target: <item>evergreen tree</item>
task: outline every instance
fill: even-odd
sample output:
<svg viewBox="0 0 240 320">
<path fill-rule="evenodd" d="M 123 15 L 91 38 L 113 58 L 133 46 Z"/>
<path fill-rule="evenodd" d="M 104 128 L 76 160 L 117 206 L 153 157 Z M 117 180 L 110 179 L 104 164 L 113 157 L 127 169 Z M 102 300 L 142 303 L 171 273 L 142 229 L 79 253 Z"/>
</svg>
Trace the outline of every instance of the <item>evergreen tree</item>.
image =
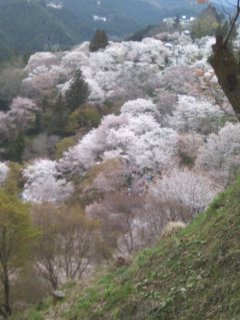
<svg viewBox="0 0 240 320">
<path fill-rule="evenodd" d="M 108 39 L 107 35 L 105 31 L 100 29 L 97 29 L 91 41 L 90 46 L 89 48 L 91 52 L 95 52 L 99 50 L 100 49 L 105 49 L 108 44 Z"/>
<path fill-rule="evenodd" d="M 179 15 L 177 15 L 174 19 L 174 25 L 173 26 L 176 30 L 181 29 L 181 23 Z"/>
<path fill-rule="evenodd" d="M 18 135 L 18 137 L 12 141 L 9 141 L 8 148 L 8 159 L 12 161 L 19 162 L 23 161 L 22 160 L 22 156 L 25 148 L 25 142 L 24 135 Z"/>
<path fill-rule="evenodd" d="M 82 74 L 81 70 L 77 70 L 74 75 L 74 78 L 72 83 L 69 89 L 66 93 L 66 103 L 68 108 L 72 111 L 76 109 L 78 107 L 86 102 L 88 97 L 90 93 L 88 85 L 84 79 L 82 75 Z"/>
</svg>

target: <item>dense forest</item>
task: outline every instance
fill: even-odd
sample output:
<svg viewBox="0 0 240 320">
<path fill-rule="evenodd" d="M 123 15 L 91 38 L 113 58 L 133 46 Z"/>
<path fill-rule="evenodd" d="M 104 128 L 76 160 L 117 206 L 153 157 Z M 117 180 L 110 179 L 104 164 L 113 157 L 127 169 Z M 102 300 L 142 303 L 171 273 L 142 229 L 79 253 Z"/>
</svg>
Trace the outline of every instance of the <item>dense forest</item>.
<svg viewBox="0 0 240 320">
<path fill-rule="evenodd" d="M 199 10 L 198 6 L 187 5 L 187 1 L 183 1 L 176 7 L 173 2 L 159 7 L 147 2 L 143 2 L 139 5 L 139 0 L 118 1 L 108 0 L 103 1 L 69 0 L 65 1 L 35 0 L 0 0 L 0 61 L 18 54 L 24 54 L 28 55 L 36 51 L 61 50 L 68 48 L 84 40 L 90 39 L 93 35 L 96 29 L 105 29 L 111 37 L 120 39 L 150 24 L 158 24 L 163 17 L 180 14 L 194 15 Z"/>
<path fill-rule="evenodd" d="M 49 6 L 44 1 L 1 1 L 2 46 L 10 60 L 1 62 L 0 69 L 0 319 L 22 320 L 81 319 L 191 319 L 193 313 L 197 319 L 239 319 L 238 245 L 239 219 L 240 108 L 239 55 L 240 29 L 237 22 L 240 14 L 239 4 L 228 23 L 225 15 L 210 4 L 197 17 L 177 16 L 165 19 L 159 24 L 139 31 L 127 40 L 113 41 L 105 30 L 97 29 L 89 40 L 70 47 L 76 41 L 70 28 L 76 33 L 70 10 L 65 12 L 55 8 L 59 3 L 55 2 Z M 26 22 L 19 31 L 26 39 L 15 37 L 18 21 L 9 28 L 7 24 L 7 13 L 19 7 L 19 18 Z M 43 30 L 31 38 L 25 32 L 29 19 Z M 14 46 L 23 55 L 10 52 Z M 119 11 L 120 3 L 114 8 Z"/>
</svg>

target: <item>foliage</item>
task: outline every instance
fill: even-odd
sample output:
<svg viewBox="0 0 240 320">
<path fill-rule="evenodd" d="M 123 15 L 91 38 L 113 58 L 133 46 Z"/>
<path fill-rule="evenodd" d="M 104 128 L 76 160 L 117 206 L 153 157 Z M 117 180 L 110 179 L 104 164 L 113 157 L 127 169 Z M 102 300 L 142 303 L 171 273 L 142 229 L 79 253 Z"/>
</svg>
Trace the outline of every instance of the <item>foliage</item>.
<svg viewBox="0 0 240 320">
<path fill-rule="evenodd" d="M 105 49 L 107 47 L 108 43 L 108 38 L 106 32 L 103 30 L 97 29 L 90 43 L 90 44 L 89 48 L 90 52 L 95 52 L 99 50 L 100 49 Z"/>
<path fill-rule="evenodd" d="M 58 159 L 62 158 L 65 151 L 66 151 L 71 147 L 73 147 L 76 143 L 77 142 L 75 138 L 74 140 L 74 137 L 68 137 L 59 141 L 56 146 L 56 151 L 55 158 Z"/>
<path fill-rule="evenodd" d="M 173 112 L 173 115 L 169 119 L 170 126 L 177 130 L 181 132 L 189 133 L 194 132 L 202 134 L 207 134 L 218 131 L 221 124 L 221 118 L 223 118 L 224 114 L 217 106 L 210 103 L 206 101 L 194 98 L 194 97 L 182 95 L 178 97 L 178 103 L 176 108 Z"/>
<path fill-rule="evenodd" d="M 150 186 L 148 190 L 144 207 L 145 213 L 145 222 L 146 226 L 145 229 L 146 243 L 152 244 L 156 244 L 165 227 L 170 222 L 182 221 L 186 223 L 192 220 L 193 217 L 199 213 L 203 212 L 209 203 L 215 196 L 220 189 L 206 176 L 201 173 L 192 171 L 185 169 L 173 169 L 171 172 L 159 178 Z"/>
<path fill-rule="evenodd" d="M 20 59 L 16 59 L 10 63 L 6 63 L 1 65 L 0 68 L 0 110 L 7 110 L 13 98 L 20 94 L 21 86 L 21 82 L 24 76 L 23 65 L 22 61 Z"/>
<path fill-rule="evenodd" d="M 152 185 L 149 191 L 150 199 L 148 203 L 151 207 L 151 197 L 155 197 L 160 202 L 172 204 L 179 203 L 185 207 L 186 215 L 188 210 L 193 217 L 198 213 L 203 212 L 209 204 L 219 191 L 211 180 L 208 179 L 208 177 L 204 177 L 201 173 L 196 172 L 187 170 L 188 169 L 182 170 L 175 169 L 168 174 L 159 179 L 157 179 L 154 185 Z M 169 217 L 171 221 L 180 220 L 181 217 Z M 169 211 L 170 215 L 171 215 L 171 209 Z M 157 210 L 156 206 L 154 209 Z M 184 220 L 184 217 L 181 218 Z"/>
<path fill-rule="evenodd" d="M 95 29 L 100 28 L 104 28 L 111 37 L 123 37 L 139 30 L 147 25 L 154 23 L 159 23 L 159 21 L 167 16 L 176 16 L 177 14 L 181 15 L 185 14 L 190 16 L 201 10 L 197 5 L 182 0 L 178 0 L 178 3 L 171 1 L 167 3 L 162 2 L 160 7 L 156 2 L 148 1 L 140 2 L 137 0 L 132 0 L 130 7 L 129 1 L 125 0 L 118 2 L 114 0 L 108 0 L 108 2 L 103 2 L 99 5 L 96 6 L 95 2 L 84 0 L 80 2 L 75 0 L 64 0 L 63 2 L 65 6 L 71 10 L 87 25 L 94 25 Z M 93 22 L 93 15 L 97 16 Z M 100 19 L 106 19 L 105 22 Z M 82 12 L 86 12 L 83 16 Z"/>
<path fill-rule="evenodd" d="M 5 317 L 6 317 L 12 313 L 12 283 L 20 270 L 29 263 L 32 251 L 33 240 L 37 234 L 35 230 L 33 229 L 29 212 L 29 208 L 19 200 L 16 196 L 12 195 L 1 189 L 0 192 L 0 277 L 1 287 L 0 314 Z"/>
<path fill-rule="evenodd" d="M 52 135 L 51 134 L 63 136 L 65 135 L 64 128 L 65 128 L 68 116 L 72 109 L 68 106 L 62 94 L 59 94 L 55 100 L 43 100 L 42 103 L 42 109 L 40 113 L 39 112 L 39 117 L 40 121 L 39 122 L 39 132 L 45 131 L 48 135 Z"/>
<path fill-rule="evenodd" d="M 37 108 L 36 103 L 30 99 L 17 96 L 12 100 L 8 111 L 4 112 L 0 112 L 1 131 L 1 135 L 2 141 L 13 141 L 18 138 L 22 134 L 26 132 L 27 130 L 31 128 L 35 120 L 35 115 Z"/>
<path fill-rule="evenodd" d="M 240 146 L 239 145 L 240 124 L 235 124 L 227 123 L 219 132 L 218 134 L 210 134 L 206 143 L 199 151 L 197 162 L 197 166 L 205 170 L 207 169 L 212 178 L 219 183 L 225 186 L 229 183 L 233 181 L 239 173 Z"/>
<path fill-rule="evenodd" d="M 64 8 L 61 10 L 55 10 L 45 5 L 43 1 L 33 1 L 29 2 L 21 0 L 7 1 L 2 0 L 0 4 L 0 26 L 3 43 L 3 48 L 7 52 L 14 54 L 16 52 L 22 54 L 37 51 L 49 50 L 63 48 L 77 43 L 89 36 L 92 28 L 87 28 L 72 14 Z M 8 58 L 5 54 L 0 58 Z"/>
<path fill-rule="evenodd" d="M 158 84 L 157 81 L 159 77 L 159 68 L 164 69 L 170 58 L 170 51 L 165 47 L 161 41 L 149 38 L 140 43 L 132 42 L 110 43 L 108 47 L 104 50 L 89 54 L 89 43 L 84 43 L 74 48 L 70 51 L 63 52 L 62 54 L 46 52 L 42 53 L 36 53 L 30 57 L 26 70 L 28 74 L 23 83 L 23 91 L 28 97 L 37 96 L 46 96 L 51 97 L 51 92 L 55 92 L 57 87 L 63 95 L 68 91 L 72 81 L 73 73 L 77 70 L 81 69 L 84 77 L 89 86 L 90 92 L 88 100 L 96 102 L 114 98 L 121 98 L 126 96 L 132 99 L 137 98 L 136 93 L 140 92 L 140 96 L 148 95 L 148 90 L 153 91 Z M 147 83 L 146 88 L 143 82 Z"/>
<path fill-rule="evenodd" d="M 49 160 L 42 160 L 37 161 L 36 159 L 33 164 L 26 167 L 23 172 L 23 176 L 26 180 L 23 191 L 22 196 L 25 201 L 29 201 L 37 203 L 59 203 L 63 202 L 69 198 L 73 192 L 74 188 L 71 182 L 67 182 L 64 178 L 59 177 L 59 174 L 56 168 L 56 162 Z"/>
<path fill-rule="evenodd" d="M 25 138 L 25 144 L 24 151 L 22 156 L 22 160 L 26 161 L 42 157 L 43 158 L 45 157 L 54 158 L 56 149 L 56 145 L 59 141 L 59 137 L 56 135 L 49 135 L 49 136 L 45 133 L 41 133 L 31 138 Z"/>
<path fill-rule="evenodd" d="M 23 188 L 24 184 L 24 180 L 22 175 L 22 171 L 23 167 L 21 164 L 14 162 L 8 162 L 8 173 L 4 182 L 3 186 L 7 193 L 14 195 L 19 196 Z"/>
<path fill-rule="evenodd" d="M 66 131 L 69 133 L 75 133 L 78 129 L 83 128 L 91 128 L 96 127 L 99 125 L 100 121 L 100 115 L 98 111 L 94 105 L 83 105 L 74 111 L 70 114 L 67 120 L 66 127 Z"/>
<path fill-rule="evenodd" d="M 131 166 L 142 172 L 146 169 L 155 170 L 161 170 L 170 164 L 173 160 L 177 152 L 177 135 L 174 130 L 166 128 L 162 128 L 155 118 L 158 113 L 157 107 L 153 104 L 151 100 L 139 99 L 125 103 L 122 109 L 122 113 L 118 116 L 110 115 L 104 117 L 98 128 L 92 130 L 81 139 L 77 145 L 64 154 L 64 157 L 58 162 L 58 168 L 61 172 L 81 174 L 99 161 L 103 161 L 106 159 L 119 157 L 128 161 Z M 145 115 L 144 111 L 148 111 Z"/>
<path fill-rule="evenodd" d="M 203 37 L 207 35 L 214 36 L 219 29 L 223 18 L 222 16 L 218 14 L 217 10 L 211 5 L 209 5 L 207 9 L 204 10 L 194 22 L 191 28 L 191 33 L 193 38 L 199 38 Z"/>
<path fill-rule="evenodd" d="M 85 103 L 90 93 L 88 85 L 84 79 L 81 70 L 76 70 L 78 71 L 75 71 L 74 77 L 71 84 L 70 83 L 70 87 L 68 90 L 65 95 L 65 99 L 68 107 L 70 110 L 74 110 L 81 105 Z"/>
<path fill-rule="evenodd" d="M 7 158 L 11 161 L 20 162 L 22 161 L 22 157 L 25 147 L 25 143 L 23 135 L 18 136 L 15 140 L 8 143 L 8 152 L 7 150 L 8 155 Z"/>
<path fill-rule="evenodd" d="M 130 176 L 130 170 L 125 162 L 120 160 L 116 158 L 109 159 L 105 160 L 102 164 L 98 164 L 97 167 L 99 172 L 96 177 L 93 181 L 90 188 L 94 188 L 101 192 L 113 192 L 118 190 L 120 193 L 120 190 L 127 186 L 128 181 Z"/>
<path fill-rule="evenodd" d="M 201 91 L 200 87 L 200 83 L 199 80 L 196 75 L 193 71 L 190 66 L 181 65 L 174 67 L 172 67 L 168 68 L 165 73 L 161 76 L 161 79 L 162 87 L 174 94 L 187 95 L 195 96 L 199 95 L 200 91 Z"/>
</svg>

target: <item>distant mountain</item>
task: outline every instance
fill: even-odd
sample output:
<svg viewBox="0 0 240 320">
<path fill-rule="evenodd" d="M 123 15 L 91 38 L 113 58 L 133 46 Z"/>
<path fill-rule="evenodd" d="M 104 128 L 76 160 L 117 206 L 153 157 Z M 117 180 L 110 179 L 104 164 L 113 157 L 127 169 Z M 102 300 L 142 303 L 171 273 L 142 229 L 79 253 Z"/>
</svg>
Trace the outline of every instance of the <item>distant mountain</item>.
<svg viewBox="0 0 240 320">
<path fill-rule="evenodd" d="M 78 18 L 65 8 L 59 10 L 50 6 L 47 6 L 44 1 L 30 0 L 0 0 L 0 59 L 2 59 L 14 52 L 22 54 L 28 52 L 32 52 L 52 49 L 65 48 L 77 43 L 89 37 L 92 33 L 91 29 L 83 25 Z"/>
<path fill-rule="evenodd" d="M 0 0 L 0 60 L 17 53 L 23 54 L 37 51 L 57 49 L 63 49 L 78 43 L 84 40 L 90 39 L 97 28 L 105 29 L 111 38 L 123 38 L 151 24 L 157 24 L 164 18 L 169 16 L 184 15 L 188 16 L 196 14 L 202 7 L 189 0 L 100 0 Z"/>
<path fill-rule="evenodd" d="M 92 27 L 93 29 L 102 28 L 106 30 L 110 36 L 125 36 L 134 32 L 150 24 L 155 24 L 160 22 L 165 17 L 180 15 L 187 15 L 185 16 L 195 15 L 204 8 L 202 6 L 196 5 L 195 1 L 185 0 L 108 0 L 55 0 L 54 3 L 62 4 L 71 11 L 75 13 L 85 24 Z"/>
</svg>

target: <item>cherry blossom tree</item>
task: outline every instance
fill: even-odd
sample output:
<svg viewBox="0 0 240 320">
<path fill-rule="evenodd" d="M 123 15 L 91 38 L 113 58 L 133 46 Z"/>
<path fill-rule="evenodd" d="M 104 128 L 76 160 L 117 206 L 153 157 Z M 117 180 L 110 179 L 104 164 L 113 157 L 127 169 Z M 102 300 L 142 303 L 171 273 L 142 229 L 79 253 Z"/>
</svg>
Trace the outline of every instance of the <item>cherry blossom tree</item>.
<svg viewBox="0 0 240 320">
<path fill-rule="evenodd" d="M 178 202 L 183 204 L 190 209 L 192 216 L 200 212 L 202 212 L 215 196 L 219 190 L 215 185 L 209 178 L 205 176 L 200 173 L 188 170 L 173 169 L 170 174 L 164 176 L 156 181 L 152 188 L 150 192 L 155 196 L 168 201 L 174 200 Z"/>
<path fill-rule="evenodd" d="M 105 50 L 89 54 L 89 44 L 85 43 L 84 45 L 62 53 L 52 53 L 48 52 L 35 54 L 30 57 L 28 64 L 26 68 L 27 76 L 22 83 L 22 91 L 28 96 L 36 95 L 40 97 L 47 96 L 51 96 L 56 89 L 64 93 L 69 87 L 69 82 L 72 78 L 74 71 L 81 69 L 91 92 L 89 96 L 89 100 L 96 101 L 101 101 L 107 98 L 111 98 L 125 95 L 132 98 L 136 98 L 138 93 L 143 96 L 153 91 L 158 85 L 159 72 L 168 65 L 171 54 L 170 50 L 164 46 L 160 40 L 149 38 L 139 42 L 112 42 Z"/>
<path fill-rule="evenodd" d="M 240 154 L 240 124 L 234 124 L 228 123 L 219 131 L 218 135 L 213 133 L 209 135 L 208 139 L 205 145 L 200 149 L 196 165 L 202 169 L 208 171 L 212 178 L 222 185 L 226 185 L 227 184 L 234 179 L 239 172 Z"/>
<path fill-rule="evenodd" d="M 146 221 L 147 225 L 146 230 L 146 237 L 149 238 L 150 243 L 154 243 L 159 237 L 165 225 L 171 221 L 180 221 L 187 222 L 191 220 L 193 216 L 200 212 L 203 212 L 215 196 L 220 190 L 220 188 L 216 186 L 214 182 L 207 177 L 198 172 L 191 171 L 186 169 L 182 170 L 178 169 L 174 169 L 169 174 L 165 175 L 161 178 L 158 178 L 153 185 L 149 188 L 146 201 L 145 210 Z"/>
<path fill-rule="evenodd" d="M 62 53 L 39 52 L 31 56 L 25 69 L 27 73 L 27 77 L 22 81 L 22 94 L 31 98 L 36 97 L 40 98 L 52 96 L 52 92 L 56 89 L 56 85 L 60 82 L 68 80 L 68 69 L 64 70 L 60 64 Z"/>
<path fill-rule="evenodd" d="M 165 89 L 161 88 L 160 88 L 156 90 L 156 99 L 155 104 L 156 102 L 157 109 L 160 113 L 161 114 L 160 123 L 168 125 L 167 124 L 167 115 L 171 115 L 176 106 L 178 99 L 176 94 L 170 92 Z"/>
<path fill-rule="evenodd" d="M 100 172 L 94 180 L 91 186 L 91 188 L 97 189 L 98 191 L 103 192 L 107 192 L 120 191 L 120 189 L 126 187 L 128 184 L 128 180 L 130 176 L 130 170 L 127 166 L 126 163 L 114 157 L 114 158 L 106 160 L 99 166 L 101 166 L 101 170 Z"/>
<path fill-rule="evenodd" d="M 32 126 L 35 119 L 36 111 L 37 111 L 37 107 L 36 103 L 32 100 L 27 98 L 20 97 L 16 97 L 11 103 L 9 111 L 5 112 L 0 112 L 0 128 L 1 140 L 7 139 L 14 140 L 20 134 L 25 132 L 28 128 Z"/>
<path fill-rule="evenodd" d="M 130 254 L 138 248 L 139 241 L 138 232 L 142 228 L 141 224 L 139 220 L 139 214 L 141 207 L 142 209 L 144 199 L 137 195 L 130 195 L 118 192 L 119 193 L 107 193 L 105 197 L 101 202 L 97 202 L 90 205 L 86 208 L 86 213 L 91 217 L 97 218 L 102 222 L 101 225 L 102 232 L 104 239 L 108 246 L 110 246 L 112 250 L 130 253 Z"/>
<path fill-rule="evenodd" d="M 176 132 L 172 129 L 162 128 L 155 118 L 154 113 L 158 114 L 156 106 L 149 100 L 138 99 L 127 103 L 122 107 L 122 112 L 119 116 L 109 115 L 104 117 L 99 127 L 93 130 L 83 137 L 76 146 L 70 149 L 58 163 L 58 167 L 61 172 L 77 173 L 81 174 L 95 164 L 104 160 L 107 152 L 117 152 L 118 157 L 127 160 L 130 166 L 136 166 L 140 172 L 146 169 L 155 170 L 161 170 L 170 164 L 171 160 L 176 160 L 177 150 L 177 145 L 178 137 Z"/>
<path fill-rule="evenodd" d="M 108 133 L 111 127 L 118 127 L 127 122 L 126 117 L 120 116 L 109 115 L 104 117 L 100 125 L 97 129 L 92 130 L 81 139 L 77 145 L 69 149 L 69 151 L 65 152 L 63 158 L 59 162 L 57 166 L 61 172 L 73 174 L 74 172 L 80 174 L 87 170 L 99 161 L 101 161 L 105 151 L 109 151 L 114 148 L 108 149 L 106 141 Z"/>
<path fill-rule="evenodd" d="M 186 66 L 180 65 L 179 66 L 170 68 L 167 69 L 165 73 L 161 76 L 160 83 L 161 83 L 161 87 L 167 90 L 176 94 L 199 96 L 201 92 L 200 80 L 199 80 L 194 71 L 190 66 Z"/>
<path fill-rule="evenodd" d="M 197 99 L 191 96 L 187 96 L 179 96 L 179 100 L 176 108 L 173 112 L 173 116 L 169 119 L 170 126 L 176 129 L 181 132 L 197 132 L 203 134 L 207 134 L 211 132 L 217 132 L 219 128 L 221 121 L 220 121 L 224 114 L 222 110 L 216 106 L 204 100 Z"/>
<path fill-rule="evenodd" d="M 182 165 L 192 167 L 194 164 L 199 152 L 199 150 L 204 144 L 204 136 L 201 135 L 193 132 L 192 133 L 180 134 L 179 137 L 178 147 L 180 160 L 180 165 Z"/>
<path fill-rule="evenodd" d="M 135 116 L 143 113 L 146 114 L 157 114 L 158 112 L 156 105 L 150 100 L 142 99 L 135 99 L 137 100 L 132 100 L 127 102 L 122 106 L 121 111 L 124 114 L 129 114 Z"/>
<path fill-rule="evenodd" d="M 24 200 L 36 203 L 43 203 L 47 202 L 54 203 L 59 203 L 63 202 L 69 198 L 73 192 L 73 186 L 71 182 L 67 182 L 64 178 L 60 178 L 58 172 L 56 168 L 56 162 L 51 160 L 39 159 L 41 160 L 36 160 L 23 171 L 23 176 L 26 180 L 22 196 Z"/>
<path fill-rule="evenodd" d="M 116 81 L 119 88 L 118 92 L 115 92 L 115 96 L 117 94 L 121 97 L 125 98 L 127 100 L 140 98 L 140 97 L 144 98 L 154 93 L 159 86 L 161 73 L 160 73 L 157 64 L 151 64 L 143 63 L 139 64 L 129 63 L 124 63 L 120 73 Z"/>
<path fill-rule="evenodd" d="M 130 161 L 138 167 L 138 170 L 143 171 L 147 169 L 157 172 L 164 170 L 172 166 L 176 163 L 177 147 L 178 136 L 174 130 L 166 128 L 159 128 L 146 133 L 139 137 L 134 144 L 131 145 L 128 152 L 129 153 Z"/>
<path fill-rule="evenodd" d="M 57 91 L 66 92 L 69 88 L 74 72 L 81 69 L 90 89 L 89 101 L 102 101 L 109 99 L 120 97 L 127 99 L 134 99 L 154 94 L 161 87 L 172 90 L 178 94 L 188 94 L 199 95 L 199 90 L 198 79 L 190 65 L 194 65 L 199 64 L 199 58 L 202 65 L 206 65 L 214 39 L 209 37 L 193 43 L 190 37 L 183 35 L 178 35 L 169 40 L 173 44 L 169 47 L 161 40 L 150 38 L 144 39 L 140 42 L 125 41 L 119 42 L 110 42 L 107 48 L 99 52 L 89 53 L 89 43 L 85 43 L 69 51 L 52 53 L 48 52 L 35 54 L 31 56 L 26 68 L 27 76 L 22 83 L 22 90 L 27 96 L 32 97 L 33 95 L 41 97 L 50 96 Z"/>
</svg>

